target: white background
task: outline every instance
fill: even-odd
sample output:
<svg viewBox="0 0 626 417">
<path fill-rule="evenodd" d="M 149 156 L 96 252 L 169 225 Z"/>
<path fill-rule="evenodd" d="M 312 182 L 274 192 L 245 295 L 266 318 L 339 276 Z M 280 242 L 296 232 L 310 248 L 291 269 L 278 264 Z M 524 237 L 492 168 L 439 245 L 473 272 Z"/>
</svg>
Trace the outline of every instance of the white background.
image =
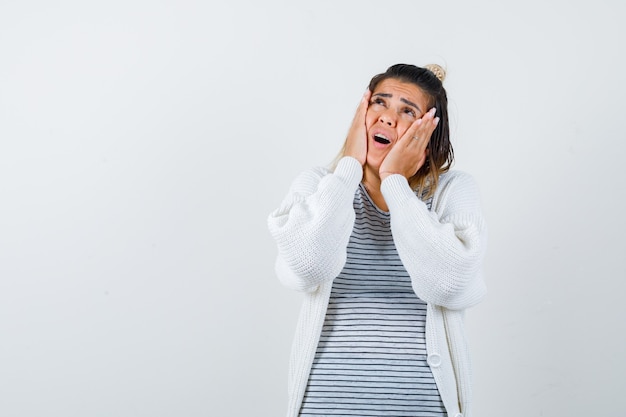
<svg viewBox="0 0 626 417">
<path fill-rule="evenodd" d="M 265 224 L 268 213 L 278 205 L 294 175 L 305 169 L 330 162 L 342 144 L 355 108 L 370 78 L 396 62 L 445 65 L 457 165 L 478 179 L 490 233 L 486 270 L 489 293 L 484 302 L 467 313 L 475 376 L 475 417 L 501 417 L 622 415 L 624 411 L 625 339 L 625 202 L 623 162 L 626 82 L 624 7 L 620 1 L 325 1 L 251 1 L 216 4 L 204 1 L 5 1 L 0 2 L 0 417 L 281 416 L 285 412 L 288 354 L 301 297 L 281 287 L 273 272 L 275 248 Z"/>
</svg>

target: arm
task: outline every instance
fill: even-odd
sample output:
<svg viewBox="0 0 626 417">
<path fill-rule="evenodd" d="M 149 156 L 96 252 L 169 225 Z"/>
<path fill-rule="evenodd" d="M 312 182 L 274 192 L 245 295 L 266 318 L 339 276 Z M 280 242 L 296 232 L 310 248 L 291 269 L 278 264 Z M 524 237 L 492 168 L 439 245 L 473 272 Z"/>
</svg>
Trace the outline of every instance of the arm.
<svg viewBox="0 0 626 417">
<path fill-rule="evenodd" d="M 463 309 L 478 303 L 485 293 L 485 288 L 482 276 L 482 266 L 486 245 L 486 226 L 481 212 L 478 190 L 474 181 L 469 175 L 458 172 L 450 172 L 443 176 L 433 200 L 433 211 L 429 211 L 424 202 L 418 199 L 403 175 L 391 175 L 384 180 L 381 188 L 391 214 L 391 226 L 394 239 L 398 252 L 411 278 L 414 291 L 424 301 L 451 309 Z"/>
<path fill-rule="evenodd" d="M 302 174 L 295 180 L 281 206 L 268 216 L 268 227 L 277 244 L 278 252 L 276 263 L 276 271 L 279 278 L 287 287 L 302 291 L 314 291 L 322 281 L 335 278 L 344 266 L 346 258 L 346 248 L 352 229 L 355 216 L 353 206 L 354 193 L 362 177 L 362 165 L 353 157 L 343 157 L 334 172 L 330 173 L 322 169 L 308 171 Z"/>
</svg>

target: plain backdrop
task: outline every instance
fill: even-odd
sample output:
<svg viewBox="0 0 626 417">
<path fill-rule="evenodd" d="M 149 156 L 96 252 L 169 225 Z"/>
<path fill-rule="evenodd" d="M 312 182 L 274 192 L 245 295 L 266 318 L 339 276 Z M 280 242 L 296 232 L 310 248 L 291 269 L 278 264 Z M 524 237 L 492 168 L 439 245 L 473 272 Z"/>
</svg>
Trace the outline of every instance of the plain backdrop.
<svg viewBox="0 0 626 417">
<path fill-rule="evenodd" d="M 456 166 L 477 178 L 489 228 L 489 246 L 485 266 L 489 295 L 466 315 L 475 376 L 474 417 L 502 417 L 621 415 L 626 407 L 623 379 L 626 374 L 624 284 L 626 277 L 624 135 L 626 81 L 624 6 L 621 1 L 304 1 L 18 1 L 0 1 L 0 417 L 118 417 L 281 416 L 285 413 L 288 357 L 301 297 L 280 285 L 272 269 L 276 251 L 266 226 L 267 215 L 279 204 L 293 178 L 302 170 L 329 163 L 341 147 L 356 106 L 371 77 L 395 63 L 440 64 L 446 68 Z"/>
</svg>

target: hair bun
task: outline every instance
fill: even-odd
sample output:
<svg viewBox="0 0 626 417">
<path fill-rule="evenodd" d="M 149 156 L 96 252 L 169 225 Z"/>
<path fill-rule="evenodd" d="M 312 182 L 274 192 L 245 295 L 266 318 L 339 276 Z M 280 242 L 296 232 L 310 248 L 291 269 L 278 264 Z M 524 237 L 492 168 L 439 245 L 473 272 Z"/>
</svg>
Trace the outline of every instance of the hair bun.
<svg viewBox="0 0 626 417">
<path fill-rule="evenodd" d="M 446 76 L 446 71 L 440 65 L 436 64 L 429 64 L 424 66 L 424 68 L 428 69 L 430 71 L 442 82 L 443 82 Z"/>
</svg>

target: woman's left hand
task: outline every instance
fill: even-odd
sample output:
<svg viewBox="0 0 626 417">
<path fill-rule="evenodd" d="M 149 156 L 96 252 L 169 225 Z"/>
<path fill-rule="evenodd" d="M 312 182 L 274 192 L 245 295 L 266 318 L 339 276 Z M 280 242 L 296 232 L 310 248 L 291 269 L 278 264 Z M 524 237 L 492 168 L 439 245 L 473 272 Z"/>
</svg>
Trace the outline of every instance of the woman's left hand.
<svg viewBox="0 0 626 417">
<path fill-rule="evenodd" d="M 381 181 L 391 174 L 400 174 L 404 176 L 408 179 L 412 176 L 424 165 L 428 151 L 427 147 L 430 140 L 431 136 L 439 121 L 439 117 L 435 117 L 436 108 L 432 108 L 430 111 L 414 122 L 388 153 L 380 166 L 379 173 Z"/>
</svg>

